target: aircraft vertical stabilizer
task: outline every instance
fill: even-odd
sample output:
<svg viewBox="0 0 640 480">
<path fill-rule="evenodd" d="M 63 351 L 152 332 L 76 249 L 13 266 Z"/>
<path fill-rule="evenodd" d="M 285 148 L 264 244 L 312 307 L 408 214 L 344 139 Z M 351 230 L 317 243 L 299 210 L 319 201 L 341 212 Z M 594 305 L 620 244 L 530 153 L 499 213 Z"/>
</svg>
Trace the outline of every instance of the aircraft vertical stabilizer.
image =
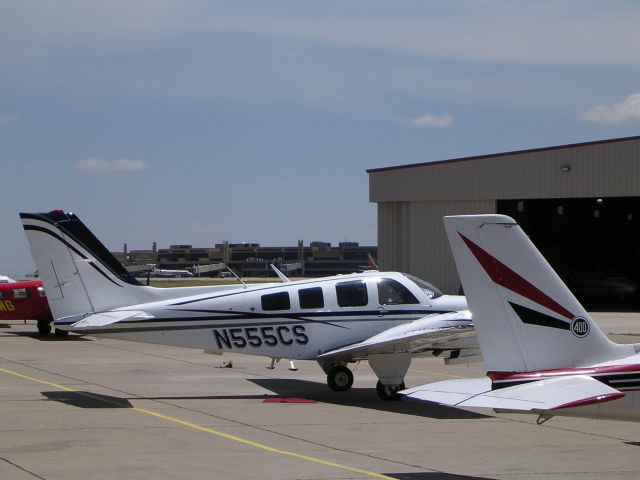
<svg viewBox="0 0 640 480">
<path fill-rule="evenodd" d="M 86 227 L 75 214 L 58 211 L 39 214 L 21 213 L 20 215 L 33 257 L 47 292 L 48 300 L 55 319 L 79 319 L 94 313 L 152 300 L 155 298 L 147 287 L 141 286 Z"/>
<path fill-rule="evenodd" d="M 621 358 L 633 353 L 632 347 L 615 344 L 606 337 L 515 221 L 509 217 L 501 215 L 445 216 L 444 223 L 457 267 L 472 314 L 483 356 L 489 371 L 522 372 L 578 367 Z"/>
</svg>

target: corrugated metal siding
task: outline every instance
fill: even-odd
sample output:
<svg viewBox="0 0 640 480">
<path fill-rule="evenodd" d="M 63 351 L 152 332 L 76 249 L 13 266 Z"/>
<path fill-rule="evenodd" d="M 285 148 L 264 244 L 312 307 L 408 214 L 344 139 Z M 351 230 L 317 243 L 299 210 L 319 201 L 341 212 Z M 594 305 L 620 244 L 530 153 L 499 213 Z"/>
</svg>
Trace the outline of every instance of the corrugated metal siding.
<svg viewBox="0 0 640 480">
<path fill-rule="evenodd" d="M 404 249 L 403 241 L 406 236 L 402 230 L 403 226 L 407 223 L 402 221 L 402 210 L 406 208 L 406 202 L 387 202 L 378 205 L 378 264 L 380 269 L 385 270 L 396 270 L 403 271 L 404 266 L 404 262 L 402 257 Z"/>
<path fill-rule="evenodd" d="M 496 200 L 519 199 L 640 196 L 640 138 L 591 144 L 465 160 L 369 172 L 370 200 L 378 203 L 378 239 L 380 268 L 411 273 L 433 283 L 447 293 L 458 293 L 459 282 L 442 223 L 442 216 L 449 214 L 491 213 L 496 211 Z M 561 172 L 562 166 L 570 166 L 570 172 Z"/>
<path fill-rule="evenodd" d="M 432 283 L 447 293 L 458 293 L 459 281 L 444 229 L 442 218 L 446 215 L 459 214 L 492 213 L 496 212 L 496 202 L 492 200 L 480 201 L 409 202 L 396 202 L 380 203 L 378 210 L 378 252 L 380 268 L 384 270 L 398 270 L 416 275 Z"/>
<path fill-rule="evenodd" d="M 469 200 L 536 198 L 573 198 L 603 196 L 640 196 L 640 140 L 624 141 L 535 152 L 521 153 L 489 158 L 396 169 L 370 173 L 370 200 L 374 202 Z M 571 168 L 570 172 L 562 172 L 560 168 L 567 165 Z"/>
</svg>

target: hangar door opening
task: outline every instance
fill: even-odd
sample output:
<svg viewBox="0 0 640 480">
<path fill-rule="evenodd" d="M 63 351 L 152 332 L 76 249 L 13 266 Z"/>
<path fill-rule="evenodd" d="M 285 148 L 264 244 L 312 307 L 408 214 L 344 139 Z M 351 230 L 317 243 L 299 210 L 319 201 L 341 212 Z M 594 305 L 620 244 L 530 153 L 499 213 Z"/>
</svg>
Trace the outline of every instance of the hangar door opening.
<svg viewBox="0 0 640 480">
<path fill-rule="evenodd" d="M 640 303 L 640 197 L 604 198 L 504 200 L 497 201 L 497 212 L 512 217 L 521 225 L 537 247 L 582 303 L 590 307 L 621 308 L 636 306 Z"/>
</svg>

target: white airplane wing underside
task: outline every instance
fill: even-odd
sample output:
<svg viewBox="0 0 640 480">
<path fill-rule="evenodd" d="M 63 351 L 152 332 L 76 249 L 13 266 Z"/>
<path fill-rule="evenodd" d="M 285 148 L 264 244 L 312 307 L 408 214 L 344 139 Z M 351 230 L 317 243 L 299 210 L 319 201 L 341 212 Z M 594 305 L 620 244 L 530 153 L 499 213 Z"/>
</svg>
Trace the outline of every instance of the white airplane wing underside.
<svg viewBox="0 0 640 480">
<path fill-rule="evenodd" d="M 492 390 L 492 382 L 488 377 L 472 379 L 460 379 L 437 382 L 405 390 L 400 393 L 409 397 L 457 407 L 475 407 L 526 412 L 534 412 L 590 405 L 618 399 L 625 394 L 589 376 L 583 375 L 573 375 L 535 381 L 510 387 Z"/>
<path fill-rule="evenodd" d="M 427 316 L 414 321 L 393 327 L 363 341 L 326 352 L 318 357 L 320 358 L 332 357 L 353 359 L 363 359 L 372 354 L 405 353 L 417 354 L 428 351 L 441 350 L 457 350 L 464 349 L 473 350 L 473 354 L 479 354 L 478 348 L 469 311 L 461 311 Z"/>
</svg>

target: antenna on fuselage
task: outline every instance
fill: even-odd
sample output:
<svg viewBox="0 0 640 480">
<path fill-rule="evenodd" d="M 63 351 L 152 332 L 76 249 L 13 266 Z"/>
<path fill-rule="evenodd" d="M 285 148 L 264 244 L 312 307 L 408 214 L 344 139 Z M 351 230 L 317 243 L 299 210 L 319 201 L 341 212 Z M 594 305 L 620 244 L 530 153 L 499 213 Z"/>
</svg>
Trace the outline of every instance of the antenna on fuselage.
<svg viewBox="0 0 640 480">
<path fill-rule="evenodd" d="M 271 268 L 277 275 L 283 283 L 289 283 L 292 281 L 281 272 L 272 262 L 270 265 Z"/>
<path fill-rule="evenodd" d="M 230 272 L 231 272 L 234 277 L 240 282 L 243 284 L 243 288 L 246 288 L 247 286 L 243 280 L 228 266 L 226 266 L 226 269 Z"/>
</svg>

